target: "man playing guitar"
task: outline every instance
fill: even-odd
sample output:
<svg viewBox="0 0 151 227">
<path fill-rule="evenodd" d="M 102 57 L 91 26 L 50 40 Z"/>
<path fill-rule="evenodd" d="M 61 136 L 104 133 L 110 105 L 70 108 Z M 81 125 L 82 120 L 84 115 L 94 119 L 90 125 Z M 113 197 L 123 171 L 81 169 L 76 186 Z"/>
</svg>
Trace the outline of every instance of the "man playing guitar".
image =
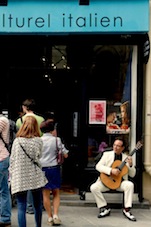
<svg viewBox="0 0 151 227">
<path fill-rule="evenodd" d="M 123 152 L 125 148 L 125 141 L 120 137 L 119 137 L 115 139 L 113 146 L 113 150 L 111 151 L 104 152 L 102 157 L 98 163 L 96 165 L 96 170 L 100 172 L 100 176 L 98 178 L 95 183 L 94 183 L 90 186 L 90 190 L 92 193 L 96 201 L 97 206 L 99 209 L 99 213 L 98 218 L 101 218 L 110 215 L 111 209 L 109 208 L 105 199 L 102 192 L 103 192 L 107 191 L 111 189 L 124 192 L 124 204 L 123 213 L 128 219 L 132 221 L 136 221 L 136 218 L 131 214 L 130 210 L 132 206 L 132 202 L 134 189 L 134 183 L 128 180 L 128 176 L 133 177 L 135 176 L 136 172 L 136 170 L 133 164 L 132 158 L 130 154 L 128 156 L 124 153 Z M 120 163 L 122 164 L 119 166 L 115 165 Z M 135 151 L 137 150 L 136 148 Z"/>
</svg>

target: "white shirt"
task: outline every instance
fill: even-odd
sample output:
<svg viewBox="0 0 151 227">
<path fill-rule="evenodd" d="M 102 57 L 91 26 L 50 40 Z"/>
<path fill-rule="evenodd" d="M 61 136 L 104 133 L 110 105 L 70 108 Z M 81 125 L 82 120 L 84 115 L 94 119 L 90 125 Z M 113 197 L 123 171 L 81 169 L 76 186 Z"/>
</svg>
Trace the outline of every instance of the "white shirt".
<svg viewBox="0 0 151 227">
<path fill-rule="evenodd" d="M 57 140 L 57 144 L 59 149 L 63 148 L 62 149 L 62 151 L 64 154 L 69 152 L 64 146 L 61 141 L 60 137 L 56 137 L 54 136 L 50 133 L 44 133 L 42 137 L 41 137 L 43 141 L 43 147 L 42 158 L 41 156 L 40 160 L 42 167 L 47 167 L 56 166 L 57 164 L 57 153 L 56 138 Z"/>
</svg>

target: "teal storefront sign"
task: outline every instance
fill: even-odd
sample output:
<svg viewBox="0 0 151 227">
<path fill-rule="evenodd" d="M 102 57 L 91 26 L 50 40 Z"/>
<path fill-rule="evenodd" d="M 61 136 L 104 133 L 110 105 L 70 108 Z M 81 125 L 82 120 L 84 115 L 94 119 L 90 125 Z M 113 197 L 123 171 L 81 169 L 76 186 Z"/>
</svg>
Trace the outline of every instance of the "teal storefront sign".
<svg viewBox="0 0 151 227">
<path fill-rule="evenodd" d="M 78 0 L 40 0 L 8 0 L 7 6 L 0 6 L 0 33 L 4 34 L 7 33 L 26 33 L 55 34 L 84 33 L 145 33 L 149 31 L 149 0 L 90 0 L 89 5 L 80 5 Z"/>
</svg>

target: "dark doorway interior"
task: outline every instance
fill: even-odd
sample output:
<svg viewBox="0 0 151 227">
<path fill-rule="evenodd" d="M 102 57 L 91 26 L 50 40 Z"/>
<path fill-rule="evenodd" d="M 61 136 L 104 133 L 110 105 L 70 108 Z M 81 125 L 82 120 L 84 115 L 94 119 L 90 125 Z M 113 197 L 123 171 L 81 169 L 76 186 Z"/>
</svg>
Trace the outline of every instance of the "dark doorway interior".
<svg viewBox="0 0 151 227">
<path fill-rule="evenodd" d="M 37 113 L 42 114 L 48 110 L 54 111 L 58 122 L 58 132 L 66 146 L 70 151 L 69 159 L 65 161 L 63 168 L 63 182 L 79 187 L 81 170 L 87 166 L 88 162 L 88 137 L 93 134 L 98 142 L 105 137 L 105 126 L 88 127 L 88 99 L 120 100 L 122 95 L 124 76 L 124 70 L 121 74 L 121 61 L 125 69 L 127 62 L 129 51 L 129 46 L 124 46 L 104 45 L 106 38 L 100 39 L 82 37 L 80 38 L 76 36 L 72 37 L 36 36 L 15 36 L 0 36 L 0 55 L 1 77 L 2 88 L 0 92 L 0 96 L 9 112 L 9 116 L 16 121 L 22 101 L 28 97 L 35 98 L 37 105 Z M 77 136 L 74 135 L 74 114 L 78 113 L 77 128 Z"/>
</svg>

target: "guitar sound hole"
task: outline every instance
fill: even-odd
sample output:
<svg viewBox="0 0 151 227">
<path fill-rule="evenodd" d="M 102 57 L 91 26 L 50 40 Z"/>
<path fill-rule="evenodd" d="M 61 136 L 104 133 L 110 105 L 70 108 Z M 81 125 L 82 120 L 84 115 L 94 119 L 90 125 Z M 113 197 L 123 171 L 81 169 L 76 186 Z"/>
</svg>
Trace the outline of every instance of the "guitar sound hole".
<svg viewBox="0 0 151 227">
<path fill-rule="evenodd" d="M 116 180 L 110 176 L 108 175 L 110 179 L 114 182 L 116 182 Z"/>
</svg>

